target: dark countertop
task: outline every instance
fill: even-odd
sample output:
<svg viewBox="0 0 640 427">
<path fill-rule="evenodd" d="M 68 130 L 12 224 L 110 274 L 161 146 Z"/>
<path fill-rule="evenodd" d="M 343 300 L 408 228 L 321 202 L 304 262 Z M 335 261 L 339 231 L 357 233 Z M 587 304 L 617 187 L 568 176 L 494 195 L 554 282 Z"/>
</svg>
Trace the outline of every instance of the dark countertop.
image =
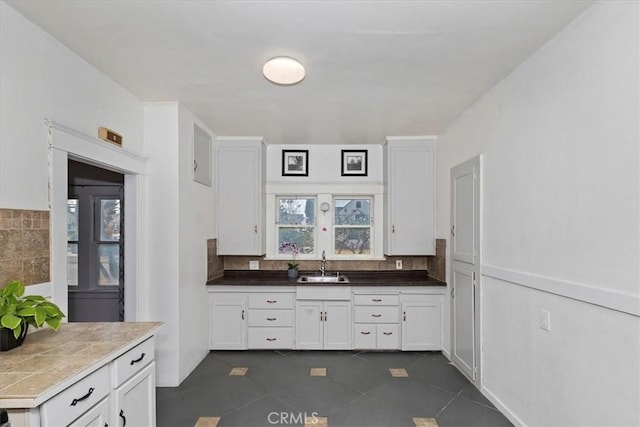
<svg viewBox="0 0 640 427">
<path fill-rule="evenodd" d="M 349 279 L 348 286 L 446 286 L 446 283 L 429 276 L 427 270 L 409 270 L 407 271 L 345 271 L 340 273 Z M 290 286 L 327 286 L 320 284 L 307 284 L 289 280 L 286 271 L 270 271 L 260 270 L 256 271 L 244 270 L 227 270 L 222 277 L 206 282 L 207 286 Z M 313 275 L 316 273 L 300 271 L 300 275 Z M 327 272 L 327 275 L 335 275 L 335 272 Z M 334 286 L 342 284 L 329 284 Z"/>
</svg>

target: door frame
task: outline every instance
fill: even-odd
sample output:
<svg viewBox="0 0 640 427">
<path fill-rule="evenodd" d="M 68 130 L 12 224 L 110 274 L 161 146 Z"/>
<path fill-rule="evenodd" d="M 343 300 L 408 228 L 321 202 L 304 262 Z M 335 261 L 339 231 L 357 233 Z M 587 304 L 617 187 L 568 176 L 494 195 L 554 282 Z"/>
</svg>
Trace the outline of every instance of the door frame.
<svg viewBox="0 0 640 427">
<path fill-rule="evenodd" d="M 470 378 L 471 382 L 480 390 L 482 383 L 482 317 L 482 221 L 483 204 L 482 183 L 483 158 L 481 154 L 452 167 L 450 171 L 450 228 L 451 234 L 449 279 L 451 295 L 454 295 L 453 278 L 456 262 L 453 258 L 454 248 L 453 234 L 454 230 L 454 205 L 455 201 L 454 184 L 454 170 L 463 167 L 472 167 L 474 176 L 475 211 L 473 216 L 474 226 L 474 252 L 472 264 L 465 264 L 474 266 L 469 271 L 476 274 L 473 289 L 473 295 L 475 312 L 474 317 L 474 363 L 475 379 Z M 451 362 L 462 372 L 464 371 L 454 363 L 455 341 L 455 319 L 454 298 L 450 298 L 450 344 Z"/>
<path fill-rule="evenodd" d="M 145 299 L 140 296 L 146 294 L 145 272 L 141 268 L 144 263 L 140 244 L 143 240 L 144 230 L 141 221 L 144 216 L 144 186 L 146 171 L 147 158 L 117 147 L 52 120 L 45 120 L 49 150 L 49 195 L 51 230 L 51 258 L 50 265 L 53 299 L 63 312 L 68 312 L 67 265 L 67 209 L 68 187 L 68 159 L 76 160 L 120 173 L 124 175 L 125 198 L 124 203 L 127 207 L 124 218 L 127 228 L 124 238 L 125 253 L 124 258 L 125 266 L 125 321 L 138 321 L 149 309 L 141 306 Z"/>
</svg>

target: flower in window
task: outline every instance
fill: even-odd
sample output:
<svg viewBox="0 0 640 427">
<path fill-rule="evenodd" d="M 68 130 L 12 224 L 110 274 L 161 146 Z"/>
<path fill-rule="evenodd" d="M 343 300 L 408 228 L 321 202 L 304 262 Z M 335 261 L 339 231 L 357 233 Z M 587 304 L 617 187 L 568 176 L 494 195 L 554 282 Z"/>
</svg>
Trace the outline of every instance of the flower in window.
<svg viewBox="0 0 640 427">
<path fill-rule="evenodd" d="M 279 253 L 291 253 L 292 260 L 288 264 L 288 269 L 297 269 L 298 265 L 296 261 L 296 255 L 299 254 L 299 246 L 294 242 L 284 242 L 280 244 Z"/>
</svg>

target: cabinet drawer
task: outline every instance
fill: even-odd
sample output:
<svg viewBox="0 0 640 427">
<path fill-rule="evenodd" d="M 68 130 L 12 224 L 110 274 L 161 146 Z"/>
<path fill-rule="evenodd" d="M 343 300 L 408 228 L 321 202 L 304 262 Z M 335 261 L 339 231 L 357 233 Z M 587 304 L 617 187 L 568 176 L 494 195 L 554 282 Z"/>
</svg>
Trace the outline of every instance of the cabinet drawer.
<svg viewBox="0 0 640 427">
<path fill-rule="evenodd" d="M 248 326 L 253 327 L 293 327 L 293 310 L 284 310 L 254 309 L 249 311 L 248 322 Z"/>
<path fill-rule="evenodd" d="M 125 353 L 114 361 L 112 365 L 112 376 L 114 384 L 114 387 L 118 387 L 124 382 L 154 360 L 154 338 L 151 337 Z"/>
<path fill-rule="evenodd" d="M 354 327 L 354 349 L 376 349 L 376 324 L 355 324 Z"/>
<path fill-rule="evenodd" d="M 249 309 L 256 308 L 281 309 L 292 309 L 294 305 L 294 294 L 290 293 L 251 293 L 249 296 Z"/>
<path fill-rule="evenodd" d="M 395 306 L 382 306 L 378 307 L 372 306 L 355 306 L 355 322 L 360 323 L 397 323 L 399 320 L 399 307 Z"/>
<path fill-rule="evenodd" d="M 109 366 L 104 366 L 61 392 L 43 404 L 41 409 L 42 423 L 43 426 L 56 426 L 67 425 L 82 415 L 109 394 L 110 390 L 109 373 Z"/>
<path fill-rule="evenodd" d="M 364 294 L 354 294 L 354 301 L 355 305 L 361 305 L 384 306 L 399 306 L 399 295 L 386 295 Z"/>
<path fill-rule="evenodd" d="M 399 328 L 398 324 L 378 324 L 377 327 L 377 349 L 400 349 Z"/>
<path fill-rule="evenodd" d="M 293 348 L 293 328 L 273 328 L 260 327 L 256 328 L 248 328 L 248 347 L 251 349 L 289 349 Z"/>
</svg>

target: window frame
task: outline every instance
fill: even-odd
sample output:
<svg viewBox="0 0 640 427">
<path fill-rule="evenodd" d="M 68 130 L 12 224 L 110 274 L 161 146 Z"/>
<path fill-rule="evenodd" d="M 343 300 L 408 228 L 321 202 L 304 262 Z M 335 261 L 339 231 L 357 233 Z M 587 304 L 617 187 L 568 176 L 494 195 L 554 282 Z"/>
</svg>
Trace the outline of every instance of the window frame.
<svg viewBox="0 0 640 427">
<path fill-rule="evenodd" d="M 372 259 L 376 258 L 375 249 L 375 239 L 376 235 L 375 220 L 375 197 L 373 194 L 359 195 L 332 195 L 331 228 L 331 233 L 330 237 L 331 245 L 331 256 L 335 259 Z M 357 228 L 369 230 L 369 254 L 359 254 L 353 253 L 343 254 L 336 252 L 336 230 L 342 228 Z M 337 200 L 350 200 L 368 200 L 369 204 L 369 224 L 365 226 L 363 225 L 337 225 L 336 217 L 337 205 Z"/>
<path fill-rule="evenodd" d="M 297 260 L 312 259 L 316 259 L 318 255 L 318 195 L 306 194 L 298 194 L 294 195 L 288 194 L 276 194 L 274 200 L 275 200 L 274 221 L 274 242 L 273 255 L 269 258 L 290 261 L 292 256 L 287 253 L 280 253 L 280 243 L 279 238 L 281 229 L 285 228 L 312 228 L 313 243 L 313 250 L 309 253 L 300 253 L 296 255 Z M 297 199 L 314 200 L 313 221 L 313 225 L 285 224 L 279 223 L 279 209 L 281 200 L 299 200 Z"/>
</svg>

